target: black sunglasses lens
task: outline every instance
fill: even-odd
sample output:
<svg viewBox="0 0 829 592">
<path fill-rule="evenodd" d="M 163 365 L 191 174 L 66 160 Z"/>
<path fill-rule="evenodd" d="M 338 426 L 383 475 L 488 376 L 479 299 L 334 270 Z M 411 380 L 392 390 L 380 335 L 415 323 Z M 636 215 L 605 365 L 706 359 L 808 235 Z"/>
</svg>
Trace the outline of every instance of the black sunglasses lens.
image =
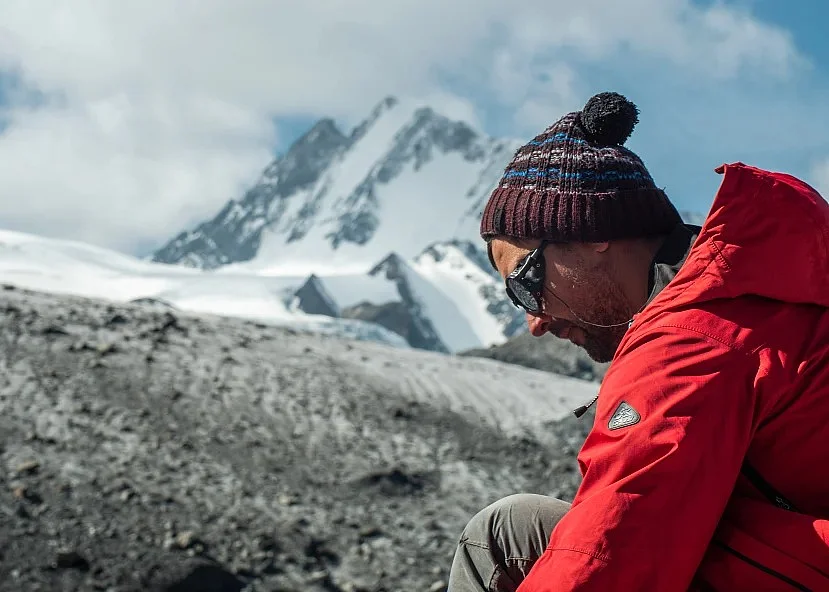
<svg viewBox="0 0 829 592">
<path fill-rule="evenodd" d="M 539 304 L 534 295 L 518 280 L 511 278 L 508 282 L 508 292 L 511 292 L 518 304 L 528 312 L 533 313 L 539 311 Z"/>
<path fill-rule="evenodd" d="M 540 295 L 542 291 L 544 279 L 544 267 L 543 250 L 547 243 L 542 243 L 537 249 L 520 261 L 515 270 L 508 277 L 506 281 L 506 289 L 507 293 L 515 305 L 520 307 L 530 314 L 540 313 L 541 309 Z"/>
</svg>

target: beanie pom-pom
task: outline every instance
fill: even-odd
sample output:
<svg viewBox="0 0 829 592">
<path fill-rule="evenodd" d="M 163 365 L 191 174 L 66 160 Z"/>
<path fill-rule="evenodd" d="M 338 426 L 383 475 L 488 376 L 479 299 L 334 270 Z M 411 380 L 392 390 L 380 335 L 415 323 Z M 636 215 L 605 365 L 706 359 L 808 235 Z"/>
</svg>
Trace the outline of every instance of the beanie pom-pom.
<svg viewBox="0 0 829 592">
<path fill-rule="evenodd" d="M 582 125 L 593 141 L 605 146 L 622 145 L 631 135 L 635 126 L 638 122 L 638 108 L 622 95 L 614 92 L 603 92 L 592 97 L 585 105 L 580 114 Z"/>
</svg>

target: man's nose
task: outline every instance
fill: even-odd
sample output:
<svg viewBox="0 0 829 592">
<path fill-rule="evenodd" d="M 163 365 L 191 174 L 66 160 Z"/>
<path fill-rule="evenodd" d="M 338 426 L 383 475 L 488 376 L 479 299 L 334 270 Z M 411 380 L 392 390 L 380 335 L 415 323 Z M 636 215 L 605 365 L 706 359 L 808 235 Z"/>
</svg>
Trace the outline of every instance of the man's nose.
<svg viewBox="0 0 829 592">
<path fill-rule="evenodd" d="M 530 333 L 535 337 L 539 337 L 548 331 L 552 319 L 546 315 L 535 315 L 527 314 L 526 317 Z"/>
</svg>

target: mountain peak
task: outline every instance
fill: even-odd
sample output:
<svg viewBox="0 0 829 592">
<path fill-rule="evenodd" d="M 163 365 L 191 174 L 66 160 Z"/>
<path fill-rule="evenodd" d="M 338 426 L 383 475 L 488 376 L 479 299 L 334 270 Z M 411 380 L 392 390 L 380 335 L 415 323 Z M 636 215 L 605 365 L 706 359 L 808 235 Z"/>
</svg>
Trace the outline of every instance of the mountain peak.
<svg viewBox="0 0 829 592">
<path fill-rule="evenodd" d="M 353 129 L 349 138 L 352 143 L 358 141 L 365 136 L 366 132 L 386 113 L 390 111 L 399 105 L 400 101 L 397 97 L 389 95 L 376 104 L 374 108 L 370 112 L 369 116 Z"/>
<path fill-rule="evenodd" d="M 368 271 L 369 275 L 374 276 L 385 273 L 386 277 L 390 279 L 400 274 L 402 269 L 409 267 L 405 260 L 405 259 L 395 252 L 391 252 L 373 267 Z"/>
<path fill-rule="evenodd" d="M 169 263 L 187 262 L 196 267 L 213 268 L 228 264 L 280 274 L 292 266 L 303 265 L 303 272 L 364 272 L 392 250 L 407 260 L 420 253 L 425 245 L 446 239 L 477 239 L 481 203 L 496 184 L 512 154 L 506 142 L 487 137 L 465 122 L 453 120 L 420 102 L 389 95 L 376 104 L 364 121 L 348 133 L 343 133 L 331 118 L 321 118 L 281 156 L 275 159 L 263 173 L 258 183 L 217 215 L 194 230 L 178 236 L 155 254 L 154 260 Z"/>
<path fill-rule="evenodd" d="M 427 261 L 435 263 L 439 263 L 452 257 L 458 255 L 462 256 L 472 262 L 482 271 L 500 282 L 501 279 L 497 272 L 492 267 L 485 252 L 470 240 L 462 239 L 452 239 L 450 240 L 433 242 L 426 247 L 415 259 L 415 263 L 422 263 Z"/>
<path fill-rule="evenodd" d="M 341 132 L 332 119 L 323 117 L 311 129 L 300 137 L 291 147 L 283 158 L 275 160 L 269 169 L 274 171 L 280 180 L 283 187 L 281 194 L 286 195 L 317 180 L 320 174 L 336 155 L 350 144 L 350 140 Z"/>
<path fill-rule="evenodd" d="M 293 148 L 298 148 L 309 144 L 313 144 L 323 142 L 333 142 L 341 144 L 345 143 L 347 140 L 346 136 L 341 132 L 332 118 L 322 118 L 316 122 L 312 128 L 298 139 Z"/>
<path fill-rule="evenodd" d="M 380 101 L 376 105 L 372 110 L 372 114 L 378 114 L 385 110 L 390 109 L 400 104 L 400 99 L 393 95 L 387 95 Z"/>
<path fill-rule="evenodd" d="M 324 284 L 317 275 L 312 273 L 301 287 L 295 292 L 296 305 L 299 309 L 308 314 L 317 314 L 332 317 L 337 317 L 341 314 L 335 301 L 325 288 Z"/>
</svg>

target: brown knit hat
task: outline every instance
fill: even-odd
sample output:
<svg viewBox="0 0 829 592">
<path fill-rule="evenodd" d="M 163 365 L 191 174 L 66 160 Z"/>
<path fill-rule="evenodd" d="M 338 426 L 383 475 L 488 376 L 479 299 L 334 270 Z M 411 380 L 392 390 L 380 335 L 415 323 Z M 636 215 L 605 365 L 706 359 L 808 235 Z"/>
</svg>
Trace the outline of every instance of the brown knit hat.
<svg viewBox="0 0 829 592">
<path fill-rule="evenodd" d="M 638 108 L 619 93 L 607 92 L 593 96 L 580 112 L 569 113 L 517 151 L 496 189 L 492 193 L 482 215 L 480 234 L 485 239 L 501 236 L 523 239 L 545 239 L 557 242 L 595 242 L 666 234 L 683 220 L 664 192 L 657 187 L 640 158 L 623 145 L 638 122 Z"/>
</svg>

